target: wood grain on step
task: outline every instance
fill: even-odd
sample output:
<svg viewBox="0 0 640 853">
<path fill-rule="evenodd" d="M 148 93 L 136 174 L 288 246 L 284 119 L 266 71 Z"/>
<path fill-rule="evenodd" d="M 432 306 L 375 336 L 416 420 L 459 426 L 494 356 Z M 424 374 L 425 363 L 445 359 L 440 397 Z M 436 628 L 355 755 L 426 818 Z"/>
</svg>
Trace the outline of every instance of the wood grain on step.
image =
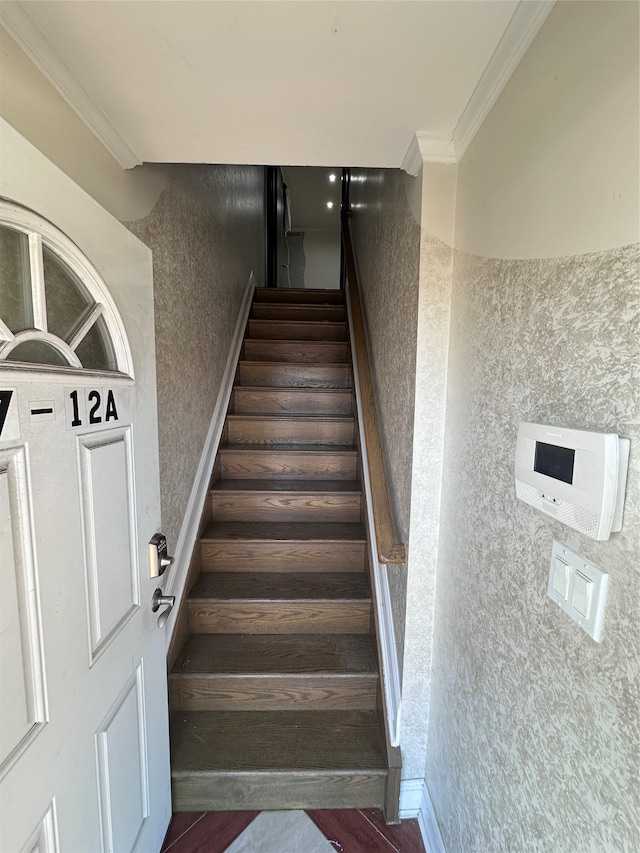
<svg viewBox="0 0 640 853">
<path fill-rule="evenodd" d="M 255 289 L 255 302 L 282 302 L 286 303 L 293 302 L 300 304 L 345 304 L 345 295 L 343 290 L 336 289 L 318 289 L 284 288 L 265 287 Z"/>
<path fill-rule="evenodd" d="M 253 710 L 375 709 L 378 677 L 376 656 L 371 637 L 367 635 L 218 635 L 202 634 L 191 636 L 169 678 L 171 708 L 187 710 Z"/>
<path fill-rule="evenodd" d="M 169 705 L 172 710 L 341 710 L 376 710 L 377 674 L 343 675 L 318 674 L 314 675 L 253 675 L 233 676 L 207 673 L 198 675 L 184 674 L 172 674 L 169 679 Z"/>
<path fill-rule="evenodd" d="M 247 326 L 247 337 L 264 339 L 305 340 L 334 340 L 343 341 L 347 339 L 347 325 L 343 322 L 294 321 L 286 320 L 255 320 L 249 319 Z"/>
<path fill-rule="evenodd" d="M 301 416 L 287 415 L 261 415 L 236 414 L 227 416 L 229 443 L 234 444 L 260 444 L 268 446 L 283 444 L 326 444 L 352 447 L 354 438 L 354 420 L 351 416 L 337 417 Z"/>
<path fill-rule="evenodd" d="M 174 776 L 187 770 L 203 773 L 214 771 L 299 771 L 308 770 L 347 771 L 356 769 L 360 772 L 385 769 L 384 753 L 376 714 L 371 712 L 348 711 L 210 712 L 203 711 L 179 712 L 171 714 L 172 771 Z"/>
<path fill-rule="evenodd" d="M 340 543 L 352 541 L 364 543 L 366 539 L 364 527 L 359 523 L 316 523 L 310 522 L 287 524 L 264 522 L 218 522 L 209 526 L 203 533 L 202 540 L 227 540 L 252 541 L 258 543 L 262 541 L 309 542 L 325 543 L 330 542 Z"/>
<path fill-rule="evenodd" d="M 385 783 L 385 772 L 381 769 L 365 771 L 355 769 L 351 772 L 322 770 L 312 771 L 241 771 L 237 772 L 211 771 L 205 773 L 173 772 L 172 777 L 172 800 L 174 811 L 185 809 L 200 808 L 208 810 L 226 810 L 241 807 L 265 810 L 304 809 L 308 808 L 331 809 L 349 807 L 372 807 L 381 806 L 384 799 Z"/>
<path fill-rule="evenodd" d="M 354 600 L 344 601 L 329 601 L 299 600 L 290 601 L 214 600 L 189 599 L 187 603 L 189 612 L 189 627 L 192 632 L 217 633 L 369 633 L 371 603 Z"/>
<path fill-rule="evenodd" d="M 240 384 L 255 387 L 284 387 L 291 388 L 295 387 L 306 388 L 314 387 L 325 388 L 350 388 L 352 383 L 351 365 L 346 364 L 312 363 L 308 362 L 294 363 L 277 361 L 273 362 L 257 361 L 240 361 L 239 366 Z"/>
<path fill-rule="evenodd" d="M 302 540 L 278 541 L 227 539 L 222 538 L 215 540 L 200 540 L 202 571 L 212 571 L 243 572 L 248 570 L 271 572 L 275 570 L 282 572 L 288 571 L 297 572 L 363 572 L 365 543 L 356 541 Z"/>
<path fill-rule="evenodd" d="M 356 479 L 357 452 L 352 448 L 345 447 L 340 449 L 330 445 L 307 445 L 303 450 L 294 444 L 280 445 L 275 449 L 258 445 L 242 444 L 244 445 L 227 445 L 220 448 L 221 468 L 221 478 L 245 478 L 249 479 L 281 477 L 289 479 L 339 479 L 352 480 Z"/>
<path fill-rule="evenodd" d="M 232 492 L 239 491 L 275 491 L 304 493 L 311 492 L 319 494 L 337 492 L 346 493 L 361 492 L 361 483 L 356 480 L 350 481 L 338 480 L 334 481 L 326 480 L 307 480 L 265 479 L 248 480 L 244 479 L 240 480 L 227 479 L 218 481 L 212 486 L 212 491 Z M 210 526 L 210 522 L 201 532 L 203 533 Z"/>
<path fill-rule="evenodd" d="M 356 674 L 377 673 L 377 660 L 372 638 L 365 635 L 296 635 L 292 636 L 266 635 L 191 635 L 176 661 L 174 673 L 212 673 L 238 675 L 257 674 Z"/>
<path fill-rule="evenodd" d="M 207 572 L 201 575 L 188 598 L 189 624 L 192 632 L 213 633 L 366 633 L 370 628 L 371 599 L 366 576 L 362 574 L 229 573 Z"/>
<path fill-rule="evenodd" d="M 344 321 L 346 310 L 344 306 L 337 305 L 333 306 L 313 305 L 298 305 L 290 303 L 258 303 L 254 302 L 251 309 L 251 315 L 252 319 L 310 321 Z"/>
<path fill-rule="evenodd" d="M 309 389 L 259 388 L 244 386 L 234 386 L 232 404 L 236 414 L 245 413 L 270 414 L 351 415 L 353 410 L 352 401 L 352 391 L 348 389 Z"/>
<path fill-rule="evenodd" d="M 370 592 L 365 574 L 355 573 L 330 574 L 318 573 L 297 575 L 293 573 L 215 573 L 209 572 L 200 575 L 189 596 L 190 601 L 211 599 L 241 601 L 317 601 L 370 600 Z"/>
<path fill-rule="evenodd" d="M 349 361 L 350 353 L 348 342 L 332 341 L 298 341 L 276 340 L 258 340 L 246 339 L 244 343 L 244 356 L 247 361 L 266 361 L 336 363 L 345 363 Z"/>
<path fill-rule="evenodd" d="M 353 490 L 317 491 L 312 488 L 287 490 L 280 488 L 274 489 L 255 486 L 251 489 L 231 489 L 228 485 L 237 482 L 226 480 L 224 489 L 214 488 L 210 494 L 213 520 L 294 522 L 298 521 L 355 522 L 360 521 L 361 501 L 361 494 L 357 484 Z M 270 485 L 274 481 L 262 481 Z M 261 481 L 250 481 L 259 484 Z"/>
</svg>

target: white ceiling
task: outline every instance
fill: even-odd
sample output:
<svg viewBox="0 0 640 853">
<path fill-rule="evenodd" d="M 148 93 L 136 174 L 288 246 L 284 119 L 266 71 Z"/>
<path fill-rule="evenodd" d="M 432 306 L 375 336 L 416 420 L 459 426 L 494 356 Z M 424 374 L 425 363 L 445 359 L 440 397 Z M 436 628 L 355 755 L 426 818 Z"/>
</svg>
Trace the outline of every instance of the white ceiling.
<svg viewBox="0 0 640 853">
<path fill-rule="evenodd" d="M 139 162 L 187 162 L 321 165 L 400 166 L 417 131 L 422 132 L 423 148 L 437 159 L 455 159 L 468 142 L 553 5 L 539 0 L 375 0 L 330 2 L 297 0 L 148 0 L 141 2 L 102 0 L 31 0 L 2 3 L 1 21 L 119 161 L 127 167 Z"/>
<path fill-rule="evenodd" d="M 292 230 L 340 230 L 340 208 L 342 189 L 341 168 L 302 167 L 290 166 L 282 168 L 283 179 L 288 188 L 290 197 Z M 327 205 L 328 201 L 332 203 L 331 209 Z M 335 177 L 334 181 L 329 180 L 331 175 Z"/>
</svg>

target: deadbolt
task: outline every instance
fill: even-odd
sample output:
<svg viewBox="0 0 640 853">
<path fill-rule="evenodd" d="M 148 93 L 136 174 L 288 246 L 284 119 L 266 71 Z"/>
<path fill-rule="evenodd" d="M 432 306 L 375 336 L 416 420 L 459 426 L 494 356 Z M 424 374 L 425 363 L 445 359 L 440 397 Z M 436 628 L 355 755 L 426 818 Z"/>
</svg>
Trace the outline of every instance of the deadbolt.
<svg viewBox="0 0 640 853">
<path fill-rule="evenodd" d="M 149 543 L 149 576 L 152 578 L 161 576 L 168 566 L 172 565 L 175 558 L 168 555 L 166 537 L 161 533 L 156 533 L 151 539 Z"/>
</svg>

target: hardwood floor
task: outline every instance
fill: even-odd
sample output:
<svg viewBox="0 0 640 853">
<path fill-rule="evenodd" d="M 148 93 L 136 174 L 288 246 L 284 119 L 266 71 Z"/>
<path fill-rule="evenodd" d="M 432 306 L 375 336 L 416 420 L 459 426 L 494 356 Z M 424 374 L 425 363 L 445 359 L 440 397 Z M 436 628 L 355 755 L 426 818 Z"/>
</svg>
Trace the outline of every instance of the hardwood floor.
<svg viewBox="0 0 640 853">
<path fill-rule="evenodd" d="M 381 811 L 373 809 L 349 810 L 315 810 L 305 812 L 322 833 L 336 853 L 426 853 L 417 820 L 406 820 L 396 826 L 386 826 Z M 161 853 L 223 853 L 250 825 L 260 812 L 254 811 L 234 812 L 184 812 L 174 814 Z"/>
</svg>

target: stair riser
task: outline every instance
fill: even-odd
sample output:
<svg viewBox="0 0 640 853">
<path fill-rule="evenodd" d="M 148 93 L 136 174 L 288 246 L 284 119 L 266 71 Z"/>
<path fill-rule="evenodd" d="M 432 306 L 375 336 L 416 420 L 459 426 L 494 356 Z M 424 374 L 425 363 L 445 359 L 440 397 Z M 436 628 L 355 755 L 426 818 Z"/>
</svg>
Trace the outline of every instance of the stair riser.
<svg viewBox="0 0 640 853">
<path fill-rule="evenodd" d="M 227 451 L 221 453 L 221 478 L 260 479 L 279 477 L 291 479 L 356 480 L 356 456 L 351 454 L 334 455 L 327 453 L 317 455 L 293 452 L 264 451 L 259 453 Z"/>
<path fill-rule="evenodd" d="M 341 415 L 352 415 L 352 392 L 348 390 L 323 390 L 319 389 L 312 391 L 293 389 L 266 389 L 258 391 L 244 389 L 237 387 L 234 390 L 233 406 L 236 413 L 261 414 Z"/>
<path fill-rule="evenodd" d="M 201 773 L 190 776 L 172 776 L 172 802 L 174 811 L 236 810 L 240 808 L 250 810 L 381 808 L 384 804 L 386 772 L 310 772 Z"/>
<path fill-rule="evenodd" d="M 263 303 L 254 303 L 251 310 L 251 319 L 280 320 L 345 322 L 345 309 L 341 306 L 315 306 L 283 305 Z"/>
<path fill-rule="evenodd" d="M 267 541 L 247 542 L 227 540 L 213 543 L 205 541 L 201 543 L 202 571 L 220 571 L 241 572 L 245 571 L 284 572 L 357 572 L 364 571 L 364 542 L 289 542 L 285 541 L 271 542 Z"/>
<path fill-rule="evenodd" d="M 224 634 L 241 633 L 291 633 L 302 634 L 325 633 L 368 633 L 370 626 L 370 601 L 300 602 L 261 601 L 248 603 L 233 601 L 223 601 L 204 603 L 196 601 L 189 602 L 189 620 L 190 630 L 195 633 L 220 633 Z"/>
<path fill-rule="evenodd" d="M 253 338 L 275 340 L 323 340 L 346 341 L 346 323 L 306 322 L 284 321 L 248 320 L 248 337 Z"/>
<path fill-rule="evenodd" d="M 308 341 L 304 343 L 293 341 L 282 341 L 254 340 L 246 339 L 244 345 L 244 356 L 246 360 L 272 362 L 276 361 L 302 363 L 330 363 L 334 364 L 345 363 L 349 362 L 349 351 L 347 342 L 318 342 Z"/>
<path fill-rule="evenodd" d="M 299 421 L 288 419 L 242 419 L 235 416 L 228 418 L 229 442 L 233 444 L 244 443 L 269 445 L 288 444 L 327 444 L 345 446 L 352 446 L 354 438 L 354 424 L 352 420 L 334 422 L 328 421 Z"/>
<path fill-rule="evenodd" d="M 254 387 L 319 388 L 351 388 L 351 369 L 349 365 L 300 364 L 296 365 L 284 363 L 255 363 L 240 363 L 240 384 Z"/>
<path fill-rule="evenodd" d="M 342 494 L 330 495 L 307 495 L 296 493 L 259 494 L 239 493 L 230 494 L 226 492 L 213 492 L 211 499 L 213 520 L 232 521 L 301 522 L 307 521 L 330 522 L 356 522 L 360 521 L 361 499 L 360 494 L 346 495 Z"/>
<path fill-rule="evenodd" d="M 354 676 L 247 676 L 211 675 L 170 677 L 170 709 L 175 710 L 249 710 L 253 711 L 290 710 L 376 710 L 377 674 Z"/>
<path fill-rule="evenodd" d="M 257 288 L 255 292 L 255 301 L 260 303 L 267 302 L 274 303 L 321 304 L 344 305 L 344 291 L 336 289 L 325 289 L 265 288 Z"/>
</svg>

